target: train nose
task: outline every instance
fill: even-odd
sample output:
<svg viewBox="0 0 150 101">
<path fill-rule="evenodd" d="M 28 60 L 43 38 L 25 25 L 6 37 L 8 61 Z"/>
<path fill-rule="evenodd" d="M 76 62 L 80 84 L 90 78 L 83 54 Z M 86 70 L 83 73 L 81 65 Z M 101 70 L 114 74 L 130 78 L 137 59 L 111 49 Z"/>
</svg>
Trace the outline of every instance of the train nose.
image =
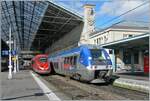
<svg viewBox="0 0 150 101">
<path fill-rule="evenodd" d="M 48 68 L 48 64 L 47 63 L 43 63 L 42 65 L 41 63 L 41 69 L 43 70 L 47 70 Z"/>
</svg>

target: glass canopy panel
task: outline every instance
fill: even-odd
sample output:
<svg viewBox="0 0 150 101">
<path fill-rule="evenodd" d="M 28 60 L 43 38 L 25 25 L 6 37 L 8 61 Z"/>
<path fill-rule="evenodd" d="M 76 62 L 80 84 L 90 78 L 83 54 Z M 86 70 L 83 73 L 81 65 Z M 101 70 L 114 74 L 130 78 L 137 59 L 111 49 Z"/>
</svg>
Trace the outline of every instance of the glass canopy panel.
<svg viewBox="0 0 150 101">
<path fill-rule="evenodd" d="M 2 9 L 1 13 L 2 17 L 2 27 L 1 25 L 2 31 L 2 39 L 5 41 L 9 40 L 7 39 L 9 32 L 9 28 L 11 24 L 12 34 L 13 36 L 17 38 L 17 43 L 21 45 L 20 48 L 29 48 L 31 46 L 29 42 L 29 41 L 32 42 L 34 38 L 33 38 L 35 34 L 32 33 L 36 33 L 41 22 L 42 17 L 44 13 L 47 8 L 48 4 L 47 2 L 37 1 L 2 1 L 1 3 Z M 26 41 L 25 43 L 26 40 L 29 44 L 26 44 L 25 46 Z"/>
</svg>

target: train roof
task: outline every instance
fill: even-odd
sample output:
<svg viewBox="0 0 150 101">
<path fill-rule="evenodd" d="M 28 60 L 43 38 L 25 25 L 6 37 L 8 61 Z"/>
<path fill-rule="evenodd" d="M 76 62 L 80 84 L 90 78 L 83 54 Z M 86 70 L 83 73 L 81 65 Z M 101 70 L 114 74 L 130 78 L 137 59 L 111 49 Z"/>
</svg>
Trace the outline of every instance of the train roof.
<svg viewBox="0 0 150 101">
<path fill-rule="evenodd" d="M 88 45 L 82 45 L 78 47 L 73 48 L 68 50 L 60 51 L 56 53 L 49 56 L 49 58 L 50 58 L 62 55 L 71 54 L 78 54 L 82 48 L 95 49 L 101 49 L 101 47 L 100 46 L 87 44 Z"/>
<path fill-rule="evenodd" d="M 33 59 L 32 57 L 32 60 L 36 58 L 43 57 L 48 57 L 48 55 L 46 54 L 40 54 L 36 55 Z"/>
</svg>

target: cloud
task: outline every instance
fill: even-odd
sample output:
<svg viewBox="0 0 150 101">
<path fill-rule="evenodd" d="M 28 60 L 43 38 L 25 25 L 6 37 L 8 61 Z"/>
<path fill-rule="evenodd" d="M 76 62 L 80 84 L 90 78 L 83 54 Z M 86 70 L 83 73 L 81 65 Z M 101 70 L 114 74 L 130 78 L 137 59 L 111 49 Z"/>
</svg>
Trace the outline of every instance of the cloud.
<svg viewBox="0 0 150 101">
<path fill-rule="evenodd" d="M 114 16 L 118 16 L 132 9 L 133 9 L 138 6 L 144 3 L 146 0 L 112 0 L 112 2 L 105 2 L 100 8 L 98 12 L 97 10 L 96 16 L 98 17 L 104 15 Z M 149 7 L 149 3 L 147 3 L 147 4 L 141 7 L 140 7 L 133 11 L 125 15 L 125 16 L 123 17 L 127 19 L 132 17 L 132 18 L 136 17 L 137 19 L 137 16 L 143 13 L 146 14 L 146 11 L 148 14 Z"/>
<path fill-rule="evenodd" d="M 150 17 L 149 10 L 150 5 L 149 3 L 142 5 L 144 6 L 139 7 L 138 6 L 146 2 L 148 0 L 113 0 L 110 2 L 104 2 L 102 6 L 99 7 L 99 11 L 98 9 L 96 13 L 96 21 L 98 21 L 97 19 L 102 19 L 101 21 L 102 22 L 97 22 L 97 23 L 101 23 L 100 25 L 102 25 L 107 22 L 108 23 L 116 22 L 120 20 L 128 20 L 133 21 L 131 20 L 142 21 L 146 21 L 146 23 L 149 19 L 150 21 L 150 19 L 149 15 Z M 109 20 L 114 19 L 114 18 L 119 16 L 120 15 L 121 15 L 126 12 L 128 12 L 124 15 L 114 20 L 111 21 L 113 22 L 108 22 Z M 130 12 L 127 11 L 129 11 L 135 8 L 138 7 L 137 9 L 134 10 Z M 103 22 L 103 24 L 102 21 L 103 20 L 106 20 L 104 21 Z"/>
<path fill-rule="evenodd" d="M 98 14 L 105 14 L 114 15 L 118 15 L 131 9 L 132 9 L 137 6 L 141 4 L 143 1 L 139 0 L 138 1 L 136 0 L 129 0 L 131 1 L 125 0 L 119 0 L 121 1 L 117 0 L 113 0 L 112 2 L 106 2 L 101 6 Z"/>
<path fill-rule="evenodd" d="M 77 12 L 78 14 L 83 16 L 83 12 L 84 12 L 83 6 L 85 3 L 94 4 L 96 5 L 95 10 L 95 23 L 96 27 L 104 25 L 105 27 L 104 23 L 108 23 L 108 25 L 112 23 L 112 24 L 119 21 L 124 20 L 133 20 L 148 21 L 150 20 L 149 13 L 148 13 L 150 8 L 149 3 L 143 6 L 138 8 L 135 10 L 131 12 L 126 14 L 127 15 L 121 16 L 122 17 L 116 19 L 111 22 L 109 21 L 112 19 L 132 9 L 142 4 L 149 0 L 55 0 L 55 2 L 63 6 L 69 10 L 72 11 Z"/>
</svg>

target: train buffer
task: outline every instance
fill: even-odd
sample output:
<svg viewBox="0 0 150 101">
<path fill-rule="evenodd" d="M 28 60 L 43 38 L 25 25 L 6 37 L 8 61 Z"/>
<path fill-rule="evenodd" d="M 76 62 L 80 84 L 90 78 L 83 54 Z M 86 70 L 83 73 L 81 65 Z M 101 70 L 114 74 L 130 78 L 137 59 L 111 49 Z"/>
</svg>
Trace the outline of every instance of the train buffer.
<svg viewBox="0 0 150 101">
<path fill-rule="evenodd" d="M 49 96 L 55 96 L 55 95 L 51 90 L 51 95 L 48 95 L 50 91 L 49 92 L 47 87 L 46 89 L 47 86 L 45 85 L 44 89 L 42 88 L 44 86 L 44 83 L 39 81 L 40 80 L 36 75 L 36 78 L 34 73 L 28 70 L 22 70 L 16 74 L 14 74 L 12 79 L 10 80 L 7 79 L 8 73 L 8 71 L 4 72 L 1 73 L 1 97 L 0 99 L 3 100 L 19 100 L 17 101 L 22 100 L 40 100 L 38 101 L 46 100 L 50 100 L 50 98 L 53 98 Z M 51 99 L 54 100 L 59 101 L 59 98 L 54 97 L 56 98 L 54 99 L 55 98 Z M 40 86 L 42 85 L 42 87 Z"/>
</svg>

